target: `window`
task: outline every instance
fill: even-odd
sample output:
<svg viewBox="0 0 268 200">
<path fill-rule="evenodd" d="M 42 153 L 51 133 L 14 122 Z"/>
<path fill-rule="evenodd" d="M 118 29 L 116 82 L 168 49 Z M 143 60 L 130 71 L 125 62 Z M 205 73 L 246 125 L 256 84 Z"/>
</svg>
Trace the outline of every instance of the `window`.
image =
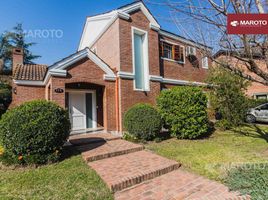
<svg viewBox="0 0 268 200">
<path fill-rule="evenodd" d="M 173 59 L 172 53 L 174 51 L 172 50 L 173 46 L 169 44 L 165 43 L 163 43 L 163 57 L 171 59 Z"/>
<path fill-rule="evenodd" d="M 265 99 L 266 100 L 267 99 L 267 95 L 265 94 L 258 94 L 260 95 L 255 95 L 256 97 L 256 99 Z"/>
<path fill-rule="evenodd" d="M 262 106 L 261 105 L 260 110 L 268 110 L 268 104 L 266 104 Z"/>
<path fill-rule="evenodd" d="M 172 44 L 165 42 L 161 42 L 160 45 L 160 54 L 161 58 L 172 60 L 182 63 L 186 62 L 185 61 L 185 53 L 184 46 L 183 46 Z"/>
<path fill-rule="evenodd" d="M 144 31 L 133 27 L 132 30 L 132 34 L 133 44 L 132 42 L 133 50 L 133 61 L 134 81 L 134 88 L 135 90 L 148 91 L 149 89 L 149 69 L 148 64 L 149 66 L 148 59 L 148 43 L 147 32 Z"/>
<path fill-rule="evenodd" d="M 208 57 L 203 57 L 202 60 L 202 67 L 206 69 L 208 69 Z"/>
</svg>

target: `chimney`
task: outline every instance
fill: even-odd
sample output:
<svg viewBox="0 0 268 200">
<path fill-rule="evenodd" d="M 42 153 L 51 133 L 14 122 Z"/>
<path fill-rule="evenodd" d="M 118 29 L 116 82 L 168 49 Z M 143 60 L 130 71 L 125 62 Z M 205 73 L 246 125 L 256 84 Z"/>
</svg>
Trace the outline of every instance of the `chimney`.
<svg viewBox="0 0 268 200">
<path fill-rule="evenodd" d="M 13 76 L 17 65 L 18 64 L 23 64 L 23 49 L 21 48 L 13 48 L 12 55 L 12 74 Z"/>
</svg>

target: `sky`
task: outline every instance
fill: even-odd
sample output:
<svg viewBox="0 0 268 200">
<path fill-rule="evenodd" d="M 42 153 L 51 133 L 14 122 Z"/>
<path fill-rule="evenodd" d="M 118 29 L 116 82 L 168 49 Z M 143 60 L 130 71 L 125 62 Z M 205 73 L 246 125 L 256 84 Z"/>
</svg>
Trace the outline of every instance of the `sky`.
<svg viewBox="0 0 268 200">
<path fill-rule="evenodd" d="M 18 23 L 23 23 L 23 28 L 27 33 L 27 41 L 36 43 L 37 44 L 29 49 L 36 55 L 41 55 L 41 58 L 35 60 L 36 63 L 41 64 L 47 64 L 49 65 L 77 51 L 84 24 L 86 17 L 115 9 L 123 5 L 133 2 L 133 0 L 11 0 L 1 0 L 0 15 L 0 33 L 10 30 Z M 148 7 L 158 20 L 162 27 L 167 30 L 178 33 L 178 29 L 171 23 L 166 21 L 163 16 L 168 14 L 168 10 L 161 9 L 161 7 L 151 4 L 147 4 Z"/>
</svg>

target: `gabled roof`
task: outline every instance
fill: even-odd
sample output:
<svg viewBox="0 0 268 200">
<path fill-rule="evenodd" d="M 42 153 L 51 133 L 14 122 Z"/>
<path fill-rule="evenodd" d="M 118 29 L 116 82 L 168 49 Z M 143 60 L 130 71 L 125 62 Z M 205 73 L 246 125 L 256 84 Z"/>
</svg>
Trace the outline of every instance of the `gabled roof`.
<svg viewBox="0 0 268 200">
<path fill-rule="evenodd" d="M 104 71 L 103 80 L 113 81 L 117 78 L 113 71 L 107 64 L 88 48 L 86 48 L 73 54 L 53 64 L 47 68 L 43 67 L 40 67 L 43 65 L 34 65 L 39 67 L 36 68 L 32 67 L 21 68 L 23 67 L 19 68 L 17 73 L 14 77 L 14 82 L 19 85 L 31 85 L 42 86 L 46 85 L 47 82 L 51 76 L 64 77 L 68 76 L 67 75 L 67 68 L 73 64 L 85 58 L 88 58 Z M 35 76 L 30 75 L 34 72 Z"/>
<path fill-rule="evenodd" d="M 141 10 L 148 19 L 150 21 L 150 25 L 152 29 L 160 30 L 160 25 L 142 1 L 137 1 L 130 4 L 120 7 L 117 9 L 106 13 L 93 16 L 87 18 L 85 23 L 78 50 L 85 49 L 83 48 L 87 47 L 91 48 L 92 46 L 112 24 L 116 19 L 121 18 L 127 20 L 131 17 L 130 16 L 129 14 L 135 11 L 140 10 Z"/>
<path fill-rule="evenodd" d="M 17 64 L 17 65 L 14 70 L 15 70 L 14 73 L 13 79 L 18 80 L 27 80 L 36 81 L 40 81 L 44 80 L 44 79 L 46 75 L 47 70 L 47 66 L 46 65 L 30 64 Z"/>
</svg>

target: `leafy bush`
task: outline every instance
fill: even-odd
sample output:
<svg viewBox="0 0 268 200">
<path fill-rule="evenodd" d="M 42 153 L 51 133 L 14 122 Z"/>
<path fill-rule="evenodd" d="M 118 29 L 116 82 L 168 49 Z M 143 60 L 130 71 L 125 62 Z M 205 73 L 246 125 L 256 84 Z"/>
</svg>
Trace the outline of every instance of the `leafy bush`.
<svg viewBox="0 0 268 200">
<path fill-rule="evenodd" d="M 124 120 L 124 126 L 130 134 L 139 139 L 146 140 L 150 140 L 154 138 L 160 131 L 162 127 L 162 124 L 161 117 L 155 108 L 147 104 L 137 104 L 132 107 L 125 113 Z"/>
<path fill-rule="evenodd" d="M 161 115 L 165 123 L 167 128 L 170 130 L 172 135 L 179 138 L 188 139 L 193 139 L 198 137 L 208 132 L 209 124 L 208 125 L 207 104 L 207 98 L 201 89 L 197 87 L 192 87 L 183 86 L 179 87 L 175 87 L 170 90 L 166 90 L 162 91 L 157 100 L 157 104 Z"/>
<path fill-rule="evenodd" d="M 12 97 L 11 90 L 11 86 L 7 84 L 3 83 L 0 83 L 0 117 L 1 119 L 1 115 L 6 112 L 6 111 L 8 107 L 11 102 L 11 95 Z"/>
<path fill-rule="evenodd" d="M 227 185 L 228 185 L 230 189 L 239 191 L 243 194 L 247 194 L 251 195 L 251 199 L 254 200 L 254 199 L 259 200 L 264 200 L 268 199 L 268 167 L 267 163 L 265 164 L 260 164 L 256 163 L 258 164 L 249 164 L 235 168 L 234 168 L 229 171 L 225 181 Z"/>
<path fill-rule="evenodd" d="M 42 100 L 35 100 L 37 101 L 27 102 L 20 106 L 10 110 L 3 115 L 0 124 L 0 137 L 5 151 L 3 156 L 8 163 L 29 164 L 42 164 L 56 161 L 59 159 L 62 148 L 63 145 L 69 135 L 70 128 L 70 124 L 67 111 L 54 103 Z"/>
<path fill-rule="evenodd" d="M 248 88 L 249 82 L 237 75 L 219 66 L 214 68 L 210 68 L 209 73 L 207 80 L 208 83 L 214 85 L 211 88 L 209 95 L 210 100 L 212 108 L 218 111 L 221 116 L 221 120 L 225 121 L 217 125 L 225 125 L 224 129 L 229 129 L 235 126 L 241 125 L 244 121 L 246 112 L 248 107 L 247 102 L 247 98 L 244 91 Z"/>
</svg>

